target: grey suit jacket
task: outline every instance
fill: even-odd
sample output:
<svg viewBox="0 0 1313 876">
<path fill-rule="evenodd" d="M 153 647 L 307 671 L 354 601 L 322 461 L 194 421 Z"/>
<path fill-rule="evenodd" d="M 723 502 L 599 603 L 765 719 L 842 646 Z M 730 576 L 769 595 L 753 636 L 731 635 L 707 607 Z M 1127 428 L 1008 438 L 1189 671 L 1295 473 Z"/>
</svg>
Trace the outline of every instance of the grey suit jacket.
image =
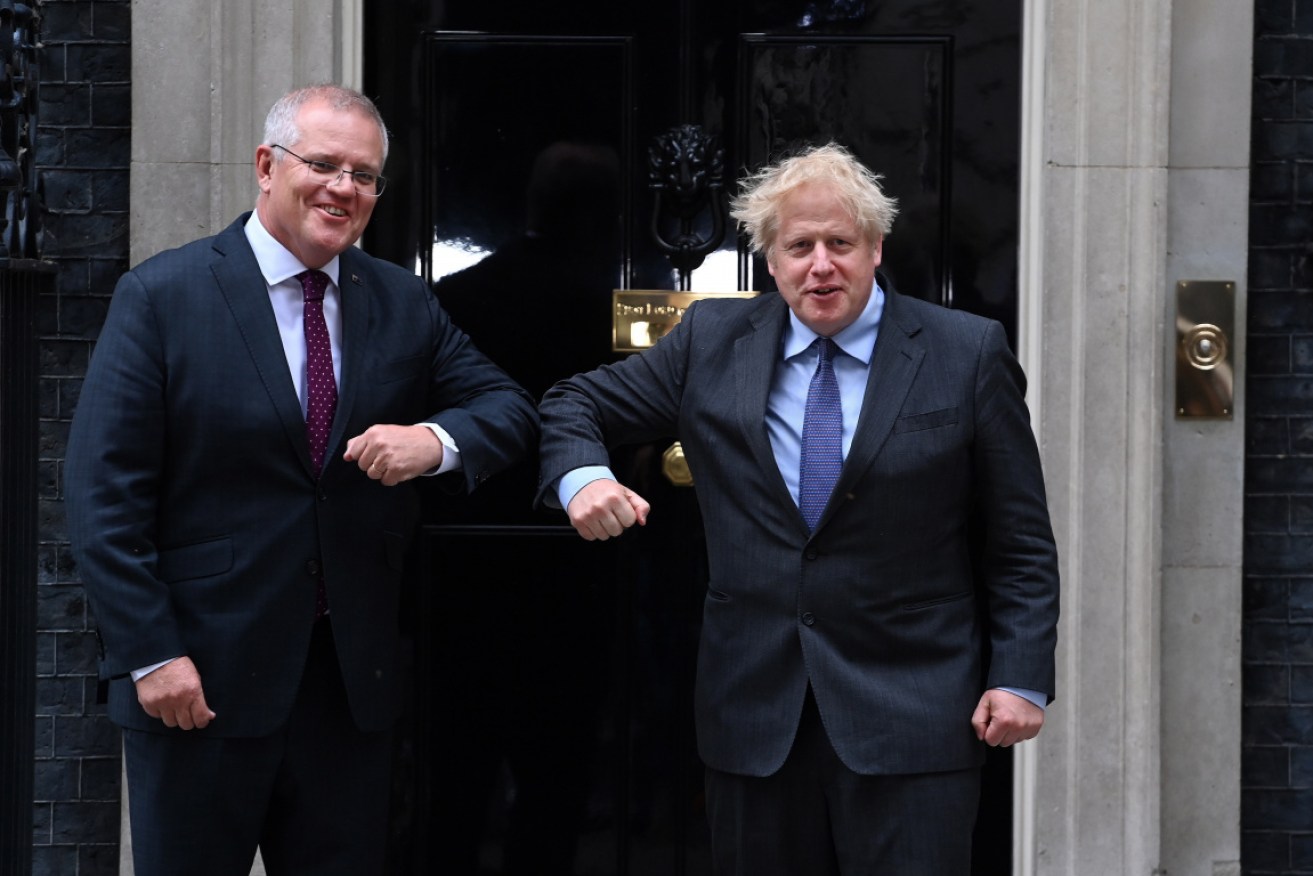
<svg viewBox="0 0 1313 876">
<path fill-rule="evenodd" d="M 710 578 L 704 608 L 694 703 L 700 754 L 713 769 L 749 775 L 769 775 L 781 766 L 791 747 L 809 682 L 835 750 L 851 769 L 867 775 L 963 769 L 980 763 L 984 753 L 969 724 L 983 690 L 1004 685 L 1053 693 L 1059 574 L 1038 455 L 1023 398 L 1024 378 L 998 323 L 889 292 L 864 403 L 839 483 L 815 532 L 810 535 L 778 469 L 765 425 L 767 400 L 788 308 L 777 294 L 750 301 L 703 301 L 690 308 L 680 325 L 648 352 L 558 384 L 542 401 L 542 489 L 575 467 L 607 463 L 607 445 L 673 436 L 683 442 L 706 528 Z"/>
<path fill-rule="evenodd" d="M 399 705 L 398 609 L 403 559 L 417 527 L 419 505 L 414 482 L 387 489 L 341 458 L 347 440 L 374 424 L 437 422 L 451 434 L 462 452 L 465 488 L 473 488 L 520 457 L 537 434 L 532 400 L 450 323 L 420 277 L 351 249 L 341 255 L 342 356 L 339 400 L 323 473 L 312 472 L 304 422 L 263 279 L 243 231 L 246 215 L 218 235 L 153 257 L 120 278 L 83 387 L 68 444 L 65 486 L 70 538 L 103 640 L 102 674 L 111 679 L 110 714 L 121 725 L 164 732 L 137 704 L 128 672 L 185 653 L 195 661 L 216 720 L 202 733 L 260 736 L 280 725 L 289 712 L 309 646 L 317 576 L 324 575 L 340 662 L 354 718 L 363 730 L 391 725 Z"/>
</svg>

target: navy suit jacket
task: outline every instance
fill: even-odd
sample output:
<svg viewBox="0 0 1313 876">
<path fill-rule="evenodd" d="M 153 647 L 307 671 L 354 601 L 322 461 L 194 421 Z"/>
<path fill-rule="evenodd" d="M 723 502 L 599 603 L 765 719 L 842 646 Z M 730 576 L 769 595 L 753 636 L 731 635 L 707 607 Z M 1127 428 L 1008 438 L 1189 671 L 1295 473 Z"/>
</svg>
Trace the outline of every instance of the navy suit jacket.
<svg viewBox="0 0 1313 876">
<path fill-rule="evenodd" d="M 1041 468 L 1023 397 L 1024 379 L 1000 324 L 889 292 L 862 407 L 839 483 L 815 531 L 810 534 L 780 474 L 765 425 L 766 405 L 789 311 L 780 296 L 695 303 L 677 327 L 648 352 L 558 384 L 543 400 L 542 489 L 578 466 L 607 463 L 607 446 L 674 435 L 682 442 L 704 520 L 710 577 L 704 605 L 695 699 L 699 751 L 707 765 L 723 771 L 763 777 L 779 769 L 791 748 L 809 681 L 830 740 L 845 765 L 862 774 L 898 774 L 970 768 L 984 759 L 969 718 L 986 687 L 1011 686 L 1053 694 L 1058 590 L 1056 551 L 1045 501 Z"/>
<path fill-rule="evenodd" d="M 322 475 L 311 469 L 306 430 L 265 284 L 242 228 L 249 213 L 217 235 L 153 257 L 124 275 L 118 284 L 80 396 L 69 440 L 65 475 L 66 507 L 75 557 L 102 636 L 102 674 L 111 681 L 110 716 L 124 727 L 167 732 L 137 704 L 129 671 L 184 654 L 194 659 L 216 720 L 200 734 L 262 735 L 278 727 L 288 716 L 310 642 L 317 576 L 324 578 L 341 669 L 355 722 L 365 731 L 391 726 L 400 705 L 398 612 L 404 559 L 417 527 L 419 506 L 415 482 L 386 488 L 341 458 L 347 440 L 375 424 L 439 423 L 461 449 L 465 487 L 471 489 L 522 456 L 537 431 L 532 400 L 452 325 L 420 277 L 352 248 L 341 254 L 342 363 L 339 398 Z"/>
</svg>

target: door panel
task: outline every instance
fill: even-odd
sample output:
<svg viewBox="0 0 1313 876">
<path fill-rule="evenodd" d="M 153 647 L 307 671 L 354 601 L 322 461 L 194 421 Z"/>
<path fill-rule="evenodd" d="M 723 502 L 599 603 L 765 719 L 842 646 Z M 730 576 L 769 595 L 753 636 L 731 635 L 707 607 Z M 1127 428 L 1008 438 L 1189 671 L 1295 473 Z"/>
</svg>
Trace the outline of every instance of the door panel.
<svg viewBox="0 0 1313 876">
<path fill-rule="evenodd" d="M 883 177 L 883 185 L 898 198 L 901 214 L 885 247 L 884 272 L 900 292 L 945 303 L 952 299 L 944 248 L 951 239 L 949 194 L 951 143 L 952 38 L 948 36 L 906 37 L 891 35 L 801 37 L 786 35 L 750 35 L 742 37 L 739 88 L 742 95 L 743 118 L 738 128 L 748 166 L 756 167 L 777 156 L 781 144 L 836 141 L 869 160 Z M 768 276 L 763 263 L 756 266 L 754 277 Z"/>
<path fill-rule="evenodd" d="M 433 250 L 420 249 L 421 266 L 432 279 L 443 278 L 469 261 L 468 255 L 489 253 L 524 232 L 530 209 L 540 207 L 551 224 L 585 220 L 609 232 L 602 240 L 589 240 L 572 229 L 556 227 L 533 229 L 536 233 L 570 234 L 580 251 L 562 255 L 562 260 L 584 258 L 603 260 L 620 268 L 626 261 L 618 245 L 630 237 L 622 219 L 619 234 L 614 233 L 621 205 L 592 203 L 574 194 L 564 183 L 550 184 L 541 170 L 536 188 L 531 188 L 534 167 L 549 146 L 566 143 L 610 151 L 617 161 L 631 157 L 632 40 L 624 37 L 524 37 L 438 33 L 423 36 L 427 77 L 424 92 L 434 97 L 425 109 L 428 122 L 421 178 L 425 179 L 426 228 L 432 231 Z M 550 206 L 529 204 L 534 195 L 574 201 Z M 626 279 L 618 272 L 598 277 L 616 289 Z M 583 216 L 580 211 L 601 209 L 601 215 Z M 628 177 L 631 169 L 617 166 L 614 171 Z"/>
<path fill-rule="evenodd" d="M 680 279 L 652 236 L 656 198 L 649 184 L 648 149 L 676 125 L 700 125 L 723 148 L 722 210 L 741 173 L 804 143 L 839 140 L 882 175 L 902 210 L 885 247 L 883 270 L 900 291 L 1015 323 L 1020 0 L 777 0 L 536 3 L 477 0 L 399 0 L 372 6 L 366 25 L 366 81 L 393 133 L 389 191 L 376 208 L 365 248 L 422 272 L 459 326 L 536 396 L 560 378 L 610 361 L 610 293 L 613 288 L 675 289 Z M 532 460 L 463 498 L 426 484 L 426 524 L 408 624 L 416 642 L 414 706 L 402 728 L 393 850 L 395 873 L 705 874 L 710 870 L 690 702 L 706 565 L 694 488 L 676 487 L 660 473 L 664 441 L 617 451 L 612 467 L 654 506 L 649 524 L 605 545 L 583 543 L 556 512 L 532 508 L 537 463 Z M 977 835 L 976 873 L 1010 873 L 1010 758 L 991 752 Z M 691 278 L 692 290 L 774 289 L 770 276 L 731 230 Z"/>
</svg>

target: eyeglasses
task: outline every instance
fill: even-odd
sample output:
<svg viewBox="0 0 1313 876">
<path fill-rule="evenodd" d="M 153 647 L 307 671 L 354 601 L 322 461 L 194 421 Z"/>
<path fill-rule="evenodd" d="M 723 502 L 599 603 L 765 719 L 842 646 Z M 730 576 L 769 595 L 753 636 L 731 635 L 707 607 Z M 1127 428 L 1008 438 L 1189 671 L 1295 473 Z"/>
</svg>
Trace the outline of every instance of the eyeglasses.
<svg viewBox="0 0 1313 876">
<path fill-rule="evenodd" d="M 318 183 L 327 186 L 336 185 L 345 174 L 350 176 L 356 192 L 364 196 L 377 197 L 383 193 L 387 180 L 383 176 L 365 171 L 348 171 L 327 161 L 307 159 L 278 144 L 271 144 L 271 148 L 280 149 L 305 164 L 312 179 Z"/>
</svg>

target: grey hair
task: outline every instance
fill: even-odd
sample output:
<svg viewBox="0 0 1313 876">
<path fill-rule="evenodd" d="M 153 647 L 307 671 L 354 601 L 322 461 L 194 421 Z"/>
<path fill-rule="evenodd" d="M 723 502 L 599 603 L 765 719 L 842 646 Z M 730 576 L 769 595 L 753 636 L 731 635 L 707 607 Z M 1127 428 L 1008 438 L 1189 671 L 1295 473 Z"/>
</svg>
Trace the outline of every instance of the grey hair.
<svg viewBox="0 0 1313 876">
<path fill-rule="evenodd" d="M 294 146 L 300 141 L 301 133 L 296 121 L 299 112 L 308 102 L 323 101 L 335 110 L 360 112 L 372 120 L 378 127 L 382 139 L 384 163 L 388 155 L 389 137 L 386 126 L 375 104 L 367 97 L 356 90 L 334 84 L 314 84 L 294 90 L 281 97 L 270 109 L 265 120 L 263 144 L 271 146 L 276 144 Z M 279 152 L 275 159 L 281 161 L 283 156 Z"/>
<path fill-rule="evenodd" d="M 769 257 L 778 231 L 780 207 L 785 198 L 800 186 L 816 183 L 832 186 L 839 201 L 856 222 L 868 241 L 873 243 L 888 235 L 898 211 L 896 199 L 885 194 L 879 183 L 882 178 L 863 165 L 844 147 L 832 142 L 823 146 L 813 147 L 761 169 L 742 180 L 739 194 L 731 201 L 731 216 L 741 224 L 750 238 L 752 249 Z"/>
</svg>

